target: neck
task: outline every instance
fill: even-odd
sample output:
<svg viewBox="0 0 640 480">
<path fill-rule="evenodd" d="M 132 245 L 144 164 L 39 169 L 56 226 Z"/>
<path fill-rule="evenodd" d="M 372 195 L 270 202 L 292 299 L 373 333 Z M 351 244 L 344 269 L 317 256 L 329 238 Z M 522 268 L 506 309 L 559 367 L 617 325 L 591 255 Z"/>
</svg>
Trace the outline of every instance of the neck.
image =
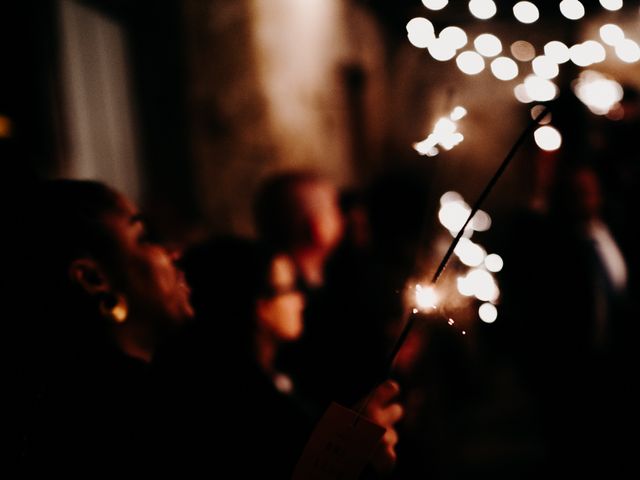
<svg viewBox="0 0 640 480">
<path fill-rule="evenodd" d="M 150 364 L 155 351 L 156 343 L 149 334 L 148 330 L 132 323 L 129 320 L 121 325 L 116 325 L 115 332 L 116 343 L 125 354 L 129 356 L 143 361 Z"/>
</svg>

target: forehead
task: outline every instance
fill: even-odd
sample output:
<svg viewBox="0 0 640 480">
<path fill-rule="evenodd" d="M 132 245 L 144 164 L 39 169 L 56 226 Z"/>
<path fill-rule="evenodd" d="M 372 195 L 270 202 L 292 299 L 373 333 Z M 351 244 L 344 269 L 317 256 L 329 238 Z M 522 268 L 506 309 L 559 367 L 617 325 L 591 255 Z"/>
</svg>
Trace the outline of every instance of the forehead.
<svg viewBox="0 0 640 480">
<path fill-rule="evenodd" d="M 313 209 L 319 209 L 336 204 L 338 196 L 337 190 L 334 186 L 327 182 L 319 180 L 315 180 L 297 184 L 292 191 L 292 200 L 298 204 L 300 208 Z"/>
<path fill-rule="evenodd" d="M 122 195 L 118 194 L 115 199 L 114 207 L 104 214 L 103 220 L 107 225 L 119 229 L 121 229 L 139 222 L 140 219 L 137 207 L 134 203 Z"/>
</svg>

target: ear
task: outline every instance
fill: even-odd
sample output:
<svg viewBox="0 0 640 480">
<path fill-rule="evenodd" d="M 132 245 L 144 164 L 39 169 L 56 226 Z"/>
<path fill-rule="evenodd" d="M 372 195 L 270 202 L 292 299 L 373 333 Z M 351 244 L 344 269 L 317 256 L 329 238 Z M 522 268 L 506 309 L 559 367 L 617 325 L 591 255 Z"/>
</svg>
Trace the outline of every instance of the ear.
<svg viewBox="0 0 640 480">
<path fill-rule="evenodd" d="M 94 259 L 88 258 L 81 258 L 73 261 L 69 268 L 69 275 L 72 281 L 76 283 L 86 292 L 92 296 L 101 293 L 109 292 L 111 288 L 103 269 Z"/>
</svg>

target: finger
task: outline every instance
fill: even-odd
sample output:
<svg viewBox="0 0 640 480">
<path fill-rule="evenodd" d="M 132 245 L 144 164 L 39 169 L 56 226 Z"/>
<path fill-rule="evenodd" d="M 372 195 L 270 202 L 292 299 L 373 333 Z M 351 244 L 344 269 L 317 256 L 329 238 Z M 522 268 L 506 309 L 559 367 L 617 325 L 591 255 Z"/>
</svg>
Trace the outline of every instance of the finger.
<svg viewBox="0 0 640 480">
<path fill-rule="evenodd" d="M 385 425 L 392 425 L 399 421 L 403 417 L 404 413 L 404 408 L 398 403 L 393 403 L 383 410 L 383 414 L 384 418 L 383 420 Z"/>
<path fill-rule="evenodd" d="M 393 450 L 393 449 L 400 439 L 396 430 L 392 428 L 388 428 L 385 433 L 383 437 L 383 441 L 387 448 Z"/>
<path fill-rule="evenodd" d="M 373 401 L 382 405 L 389 403 L 399 392 L 400 390 L 398 383 L 392 380 L 387 380 L 375 388 L 373 395 Z"/>
</svg>

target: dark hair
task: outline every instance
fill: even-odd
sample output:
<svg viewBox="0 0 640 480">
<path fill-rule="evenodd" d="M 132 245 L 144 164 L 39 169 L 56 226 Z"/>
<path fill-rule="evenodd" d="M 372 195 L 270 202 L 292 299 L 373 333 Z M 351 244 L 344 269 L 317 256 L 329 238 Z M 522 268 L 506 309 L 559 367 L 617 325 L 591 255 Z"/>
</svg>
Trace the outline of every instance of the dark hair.
<svg viewBox="0 0 640 480">
<path fill-rule="evenodd" d="M 260 238 L 277 249 L 288 249 L 295 233 L 295 227 L 293 219 L 297 208 L 293 195 L 293 188 L 298 185 L 319 182 L 322 177 L 310 171 L 295 171 L 278 174 L 270 178 L 262 185 L 254 201 L 254 219 Z"/>
<path fill-rule="evenodd" d="M 83 345 L 94 345 L 95 341 L 105 342 L 104 326 L 99 318 L 97 300 L 88 296 L 70 280 L 69 268 L 73 260 L 87 255 L 108 262 L 115 255 L 113 239 L 102 221 L 105 214 L 118 208 L 118 194 L 104 184 L 93 181 L 65 180 L 53 180 L 37 184 L 29 194 L 15 229 L 17 267 L 14 278 L 17 295 L 23 305 L 24 327 L 27 340 L 41 341 L 43 345 L 35 346 L 44 353 L 50 348 L 74 348 Z"/>
</svg>

